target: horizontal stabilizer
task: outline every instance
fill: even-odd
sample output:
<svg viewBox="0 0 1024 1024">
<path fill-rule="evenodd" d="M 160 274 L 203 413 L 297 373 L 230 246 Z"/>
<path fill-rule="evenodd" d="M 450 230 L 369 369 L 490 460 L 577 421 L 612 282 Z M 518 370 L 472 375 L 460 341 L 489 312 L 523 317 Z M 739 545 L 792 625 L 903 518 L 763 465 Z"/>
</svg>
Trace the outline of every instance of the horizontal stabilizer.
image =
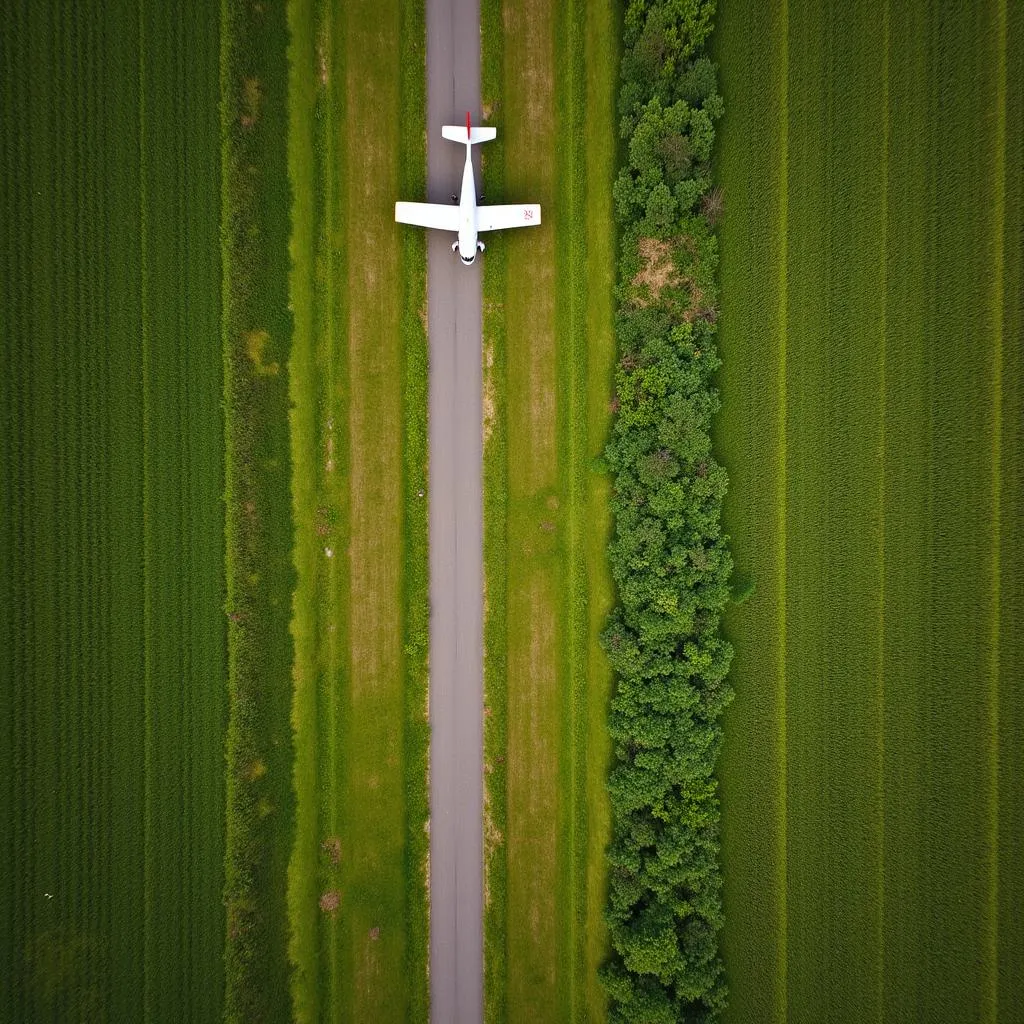
<svg viewBox="0 0 1024 1024">
<path fill-rule="evenodd" d="M 467 140 L 467 129 L 465 125 L 444 125 L 442 129 L 442 136 L 446 139 L 465 144 L 468 140 L 471 145 L 493 140 L 496 136 L 496 129 L 492 127 L 472 127 L 469 131 L 469 136 Z"/>
<path fill-rule="evenodd" d="M 459 208 L 451 205 L 409 202 L 399 202 L 395 203 L 395 218 L 396 222 L 455 232 L 459 231 Z"/>
<path fill-rule="evenodd" d="M 523 204 L 519 205 L 505 205 L 485 206 L 477 208 L 477 228 L 478 232 L 490 231 L 523 226 L 539 226 L 541 222 L 541 208 L 539 204 Z"/>
</svg>

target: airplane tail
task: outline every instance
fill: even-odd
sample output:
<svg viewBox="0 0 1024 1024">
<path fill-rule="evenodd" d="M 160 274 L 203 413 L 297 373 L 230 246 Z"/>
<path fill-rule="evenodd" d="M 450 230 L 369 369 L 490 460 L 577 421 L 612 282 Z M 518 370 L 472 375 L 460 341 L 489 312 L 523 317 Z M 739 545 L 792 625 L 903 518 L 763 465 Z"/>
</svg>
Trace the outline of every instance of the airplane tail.
<svg viewBox="0 0 1024 1024">
<path fill-rule="evenodd" d="M 469 113 L 467 112 L 466 122 L 465 126 L 457 125 L 446 125 L 442 127 L 442 135 L 445 139 L 462 143 L 476 144 L 493 140 L 496 136 L 496 129 L 492 127 L 472 127 Z"/>
</svg>

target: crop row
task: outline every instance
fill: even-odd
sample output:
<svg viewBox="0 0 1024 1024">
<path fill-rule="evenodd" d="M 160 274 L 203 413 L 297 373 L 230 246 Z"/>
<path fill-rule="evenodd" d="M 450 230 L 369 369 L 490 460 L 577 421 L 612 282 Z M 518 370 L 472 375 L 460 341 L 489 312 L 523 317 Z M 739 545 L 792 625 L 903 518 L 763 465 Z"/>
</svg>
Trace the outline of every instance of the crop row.
<svg viewBox="0 0 1024 1024">
<path fill-rule="evenodd" d="M 832 10 L 801 2 L 770 10 L 740 3 L 723 6 L 718 47 L 728 104 L 720 166 L 728 206 L 722 241 L 724 404 L 717 437 L 734 485 L 725 518 L 739 566 L 758 575 L 755 597 L 727 620 L 739 652 L 731 674 L 739 697 L 726 716 L 727 741 L 721 770 L 727 927 L 724 946 L 732 1019 L 805 1020 L 828 1004 L 835 1020 L 996 1018 L 1015 1012 L 1020 940 L 1008 907 L 1020 894 L 1019 801 L 1009 780 L 1019 759 L 1019 581 L 1019 513 L 1020 435 L 1006 415 L 1020 403 L 1020 345 L 1008 345 L 1019 306 L 1019 223 L 1021 110 L 1020 15 L 997 0 L 954 10 L 930 4 L 851 4 Z"/>
<path fill-rule="evenodd" d="M 65 11 L 46 5 L 9 5 L 0 16 L 4 175 L 0 262 L 3 268 L 3 495 L 2 755 L 0 806 L 7 870 L 0 888 L 5 1013 L 13 1019 L 206 1019 L 219 1016 L 222 996 L 222 740 L 224 637 L 220 566 L 222 439 L 218 349 L 217 20 L 118 3 L 78 5 Z M 186 75 L 181 52 L 194 59 Z"/>
</svg>

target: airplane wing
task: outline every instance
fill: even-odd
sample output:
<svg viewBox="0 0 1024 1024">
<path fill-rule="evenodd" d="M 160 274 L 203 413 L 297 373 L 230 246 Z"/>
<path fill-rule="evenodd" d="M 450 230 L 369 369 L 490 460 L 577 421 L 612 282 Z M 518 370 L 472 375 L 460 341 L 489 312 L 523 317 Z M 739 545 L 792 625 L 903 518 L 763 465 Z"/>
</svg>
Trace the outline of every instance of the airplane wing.
<svg viewBox="0 0 1024 1024">
<path fill-rule="evenodd" d="M 459 207 L 450 205 L 407 202 L 395 202 L 395 218 L 397 222 L 453 232 L 459 232 Z"/>
<path fill-rule="evenodd" d="M 477 207 L 477 228 L 478 232 L 525 226 L 536 226 L 541 224 L 541 209 L 539 204 L 524 204 L 520 205 L 501 205 Z"/>
</svg>

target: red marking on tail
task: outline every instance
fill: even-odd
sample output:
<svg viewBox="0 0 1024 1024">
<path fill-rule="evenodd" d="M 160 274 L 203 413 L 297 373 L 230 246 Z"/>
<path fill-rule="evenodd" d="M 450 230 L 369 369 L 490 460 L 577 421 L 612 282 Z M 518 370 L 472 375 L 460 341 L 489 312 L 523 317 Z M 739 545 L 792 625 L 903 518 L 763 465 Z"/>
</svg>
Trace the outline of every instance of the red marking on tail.
<svg viewBox="0 0 1024 1024">
<path fill-rule="evenodd" d="M 467 140 L 471 140 L 471 115 L 469 111 L 467 111 L 466 118 L 467 136 Z"/>
</svg>

